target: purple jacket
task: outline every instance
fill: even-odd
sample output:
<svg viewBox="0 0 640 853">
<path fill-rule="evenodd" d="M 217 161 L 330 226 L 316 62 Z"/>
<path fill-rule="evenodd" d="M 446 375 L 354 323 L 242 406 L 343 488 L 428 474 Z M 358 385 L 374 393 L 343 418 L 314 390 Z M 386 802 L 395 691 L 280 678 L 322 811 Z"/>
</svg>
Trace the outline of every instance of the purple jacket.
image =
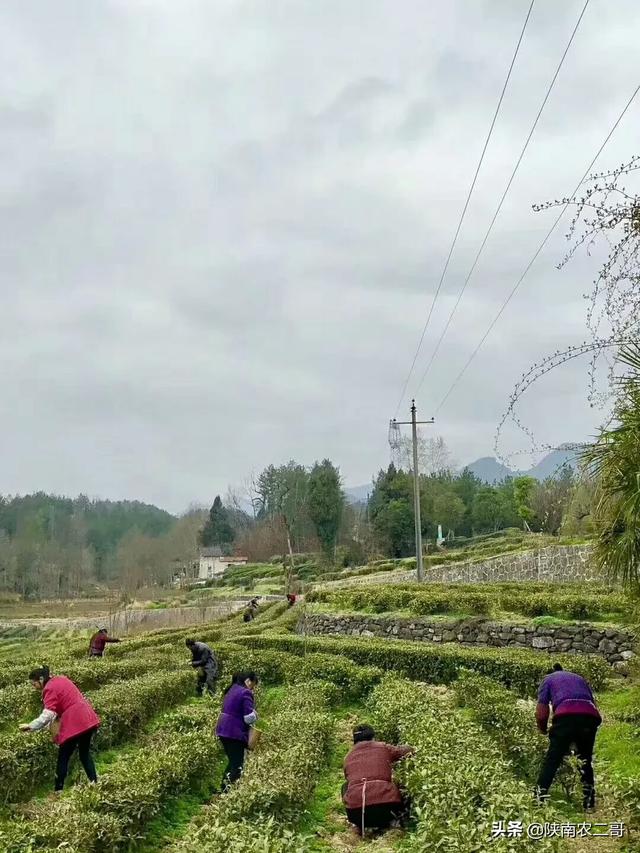
<svg viewBox="0 0 640 853">
<path fill-rule="evenodd" d="M 224 697 L 221 713 L 217 723 L 216 736 L 242 741 L 247 743 L 250 725 L 245 722 L 245 718 L 251 716 L 255 717 L 255 705 L 253 692 L 244 686 L 235 684 L 230 689 Z"/>
<path fill-rule="evenodd" d="M 546 677 L 540 686 L 538 694 L 538 703 L 536 714 L 539 725 L 544 731 L 549 714 L 548 705 L 552 705 L 554 717 L 558 717 L 573 714 L 585 714 L 601 720 L 589 683 L 578 674 L 563 670 L 554 672 Z"/>
</svg>

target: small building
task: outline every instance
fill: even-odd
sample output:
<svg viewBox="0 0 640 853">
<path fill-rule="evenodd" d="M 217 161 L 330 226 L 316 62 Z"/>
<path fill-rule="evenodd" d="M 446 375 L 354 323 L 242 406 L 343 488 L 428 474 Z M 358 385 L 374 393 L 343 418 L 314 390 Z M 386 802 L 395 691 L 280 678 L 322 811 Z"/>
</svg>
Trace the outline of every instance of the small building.
<svg viewBox="0 0 640 853">
<path fill-rule="evenodd" d="M 199 559 L 193 560 L 185 560 L 181 558 L 177 558 L 172 561 L 172 585 L 177 588 L 188 588 L 198 576 L 199 570 Z"/>
<path fill-rule="evenodd" d="M 244 556 L 232 555 L 226 555 L 218 545 L 214 547 L 204 548 L 200 551 L 199 566 L 199 572 L 198 576 L 200 580 L 209 580 L 214 578 L 221 577 L 229 566 L 242 566 L 247 564 L 248 558 Z"/>
</svg>

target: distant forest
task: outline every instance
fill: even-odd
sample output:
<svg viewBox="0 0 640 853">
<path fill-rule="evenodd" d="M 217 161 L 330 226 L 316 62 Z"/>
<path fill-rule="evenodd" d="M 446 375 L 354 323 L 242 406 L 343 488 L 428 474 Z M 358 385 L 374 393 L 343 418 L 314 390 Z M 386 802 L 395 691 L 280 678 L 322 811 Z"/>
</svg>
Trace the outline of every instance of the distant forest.
<svg viewBox="0 0 640 853">
<path fill-rule="evenodd" d="M 92 500 L 83 495 L 73 499 L 40 493 L 21 497 L 0 497 L 0 588 L 29 597 L 44 595 L 68 595 L 87 588 L 89 584 L 108 582 L 118 571 L 118 553 L 122 545 L 141 537 L 163 537 L 177 522 L 171 514 L 154 506 L 135 501 Z"/>
<path fill-rule="evenodd" d="M 195 575 L 200 546 L 215 546 L 247 556 L 253 563 L 280 557 L 285 565 L 293 566 L 293 554 L 307 554 L 330 566 L 355 566 L 380 557 L 405 557 L 414 553 L 413 478 L 405 461 L 379 472 L 372 484 L 368 504 L 349 505 L 345 499 L 340 471 L 328 458 L 309 467 L 293 460 L 280 466 L 269 465 L 249 482 L 246 494 L 228 493 L 224 500 L 217 496 L 209 510 L 195 509 L 178 518 L 152 505 L 131 501 L 91 500 L 84 496 L 73 499 L 39 493 L 23 497 L 0 497 L 0 591 L 28 598 L 64 598 L 113 590 L 125 601 L 135 597 L 140 589 L 168 585 L 174 577 Z M 423 539 L 434 542 L 440 528 L 444 537 L 468 536 L 517 526 L 550 534 L 589 535 L 592 531 L 593 484 L 567 467 L 542 483 L 524 475 L 489 486 L 471 472 L 453 473 L 450 455 L 442 439 L 434 439 L 424 444 L 419 485 Z M 243 507 L 252 506 L 251 515 Z"/>
</svg>

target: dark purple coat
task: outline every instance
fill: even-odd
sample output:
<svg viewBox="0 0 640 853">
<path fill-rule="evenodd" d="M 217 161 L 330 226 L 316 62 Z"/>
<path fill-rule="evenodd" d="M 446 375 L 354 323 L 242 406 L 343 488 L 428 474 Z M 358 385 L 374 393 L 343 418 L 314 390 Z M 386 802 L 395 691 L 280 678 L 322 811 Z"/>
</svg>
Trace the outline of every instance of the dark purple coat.
<svg viewBox="0 0 640 853">
<path fill-rule="evenodd" d="M 590 686 L 582 676 L 565 670 L 560 670 L 549 674 L 543 681 L 539 688 L 538 695 L 538 704 L 536 708 L 536 718 L 540 729 L 545 733 L 549 714 L 549 704 L 551 704 L 554 712 L 554 718 L 574 714 L 592 716 L 601 722 L 601 718 Z"/>
<path fill-rule="evenodd" d="M 229 690 L 224 697 L 221 713 L 219 717 L 216 729 L 216 736 L 242 741 L 247 744 L 250 726 L 243 719 L 254 712 L 255 708 L 254 696 L 251 690 L 241 685 L 235 684 Z"/>
</svg>

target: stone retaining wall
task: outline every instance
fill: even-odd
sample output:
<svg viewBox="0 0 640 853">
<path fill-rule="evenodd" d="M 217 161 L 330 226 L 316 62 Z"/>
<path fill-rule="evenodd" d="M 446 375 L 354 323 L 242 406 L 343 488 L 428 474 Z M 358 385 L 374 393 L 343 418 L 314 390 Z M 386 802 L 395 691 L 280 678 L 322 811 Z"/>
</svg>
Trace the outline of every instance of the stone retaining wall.
<svg viewBox="0 0 640 853">
<path fill-rule="evenodd" d="M 415 618 L 399 618 L 391 619 L 366 615 L 335 616 L 311 613 L 298 622 L 297 632 L 313 635 L 376 637 L 438 643 L 457 642 L 464 645 L 531 648 L 552 653 L 559 652 L 600 654 L 613 664 L 625 662 L 634 656 L 635 637 L 631 634 L 621 630 L 596 628 L 590 625 L 542 626 L 530 626 L 490 622 L 480 618 L 447 622 Z"/>
<path fill-rule="evenodd" d="M 505 554 L 481 561 L 469 561 L 431 566 L 425 566 L 425 581 L 452 583 L 460 582 L 469 583 L 537 581 L 550 582 L 603 582 L 591 557 L 592 547 L 588 545 L 552 546 L 542 549 Z M 328 582 L 322 586 L 338 586 L 380 583 L 404 583 L 417 580 L 416 570 L 377 573 L 350 578 L 346 574 L 344 579 Z"/>
</svg>

